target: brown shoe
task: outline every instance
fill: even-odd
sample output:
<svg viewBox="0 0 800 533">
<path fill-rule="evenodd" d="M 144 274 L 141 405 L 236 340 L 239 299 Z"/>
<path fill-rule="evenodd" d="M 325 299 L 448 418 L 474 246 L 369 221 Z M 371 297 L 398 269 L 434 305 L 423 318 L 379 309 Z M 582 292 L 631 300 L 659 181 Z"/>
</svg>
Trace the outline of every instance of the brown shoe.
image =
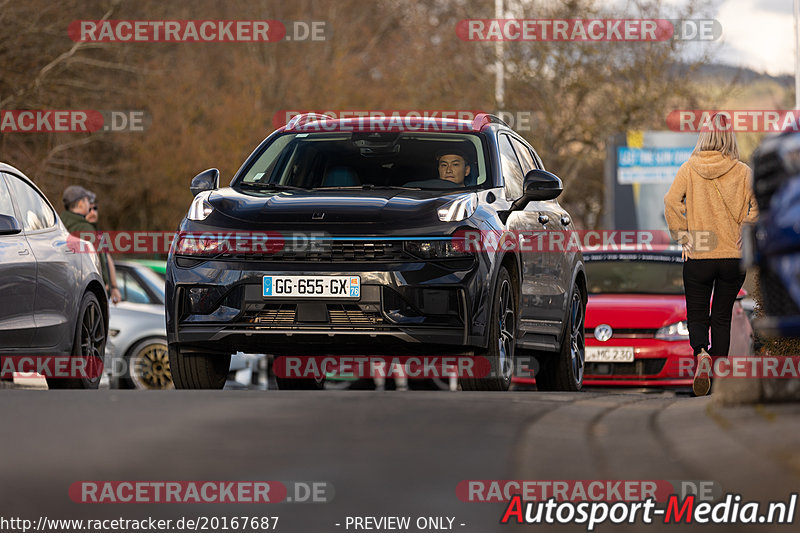
<svg viewBox="0 0 800 533">
<path fill-rule="evenodd" d="M 697 365 L 693 383 L 693 391 L 696 396 L 704 396 L 708 394 L 710 389 L 710 381 L 712 365 L 712 358 L 704 349 L 698 354 Z"/>
</svg>

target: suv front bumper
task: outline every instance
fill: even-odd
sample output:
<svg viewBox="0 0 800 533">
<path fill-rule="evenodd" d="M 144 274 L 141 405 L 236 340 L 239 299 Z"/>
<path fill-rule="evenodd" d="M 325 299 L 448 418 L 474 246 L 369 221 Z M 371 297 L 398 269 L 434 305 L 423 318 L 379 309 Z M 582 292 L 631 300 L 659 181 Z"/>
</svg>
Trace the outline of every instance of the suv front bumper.
<svg viewBox="0 0 800 533">
<path fill-rule="evenodd" d="M 179 343 L 182 351 L 231 353 L 239 350 L 279 355 L 445 353 L 468 353 L 486 345 L 485 308 L 489 299 L 488 266 L 476 256 L 457 260 L 363 264 L 283 263 L 278 264 L 214 260 L 202 262 L 171 258 L 167 274 L 167 326 L 169 343 Z M 262 278 L 266 275 L 361 276 L 361 294 L 359 298 L 265 298 L 262 293 Z"/>
</svg>

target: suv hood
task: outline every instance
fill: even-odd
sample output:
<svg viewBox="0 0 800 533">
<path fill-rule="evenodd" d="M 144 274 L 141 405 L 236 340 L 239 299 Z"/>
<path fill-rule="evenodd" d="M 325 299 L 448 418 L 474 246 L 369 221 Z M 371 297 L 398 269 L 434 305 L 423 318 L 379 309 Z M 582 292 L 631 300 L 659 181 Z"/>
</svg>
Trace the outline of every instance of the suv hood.
<svg viewBox="0 0 800 533">
<path fill-rule="evenodd" d="M 288 191 L 245 193 L 229 188 L 225 188 L 211 193 L 209 203 L 222 215 L 250 224 L 268 224 L 272 226 L 285 224 L 323 226 L 331 224 L 386 224 L 399 228 L 441 224 L 437 215 L 437 209 L 458 197 L 468 193 L 446 194 L 439 191 L 389 190 L 338 190 Z"/>
</svg>

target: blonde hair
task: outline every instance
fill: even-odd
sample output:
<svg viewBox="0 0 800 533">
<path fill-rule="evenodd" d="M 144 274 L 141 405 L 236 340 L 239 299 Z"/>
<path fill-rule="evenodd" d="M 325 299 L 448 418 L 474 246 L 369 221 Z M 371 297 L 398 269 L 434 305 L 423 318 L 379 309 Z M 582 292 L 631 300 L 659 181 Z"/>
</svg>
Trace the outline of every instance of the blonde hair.
<svg viewBox="0 0 800 533">
<path fill-rule="evenodd" d="M 739 150 L 735 135 L 729 116 L 725 113 L 713 113 L 701 127 L 698 141 L 692 154 L 696 154 L 702 151 L 717 151 L 732 159 L 739 160 Z"/>
</svg>

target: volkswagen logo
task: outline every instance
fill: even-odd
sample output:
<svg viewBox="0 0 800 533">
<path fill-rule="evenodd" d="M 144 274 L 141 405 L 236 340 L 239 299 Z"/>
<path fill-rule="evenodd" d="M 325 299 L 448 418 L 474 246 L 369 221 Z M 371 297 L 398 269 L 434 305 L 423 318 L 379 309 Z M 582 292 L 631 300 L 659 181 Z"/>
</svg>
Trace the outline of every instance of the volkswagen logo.
<svg viewBox="0 0 800 533">
<path fill-rule="evenodd" d="M 594 330 L 594 337 L 599 341 L 603 342 L 607 341 L 611 338 L 613 333 L 613 329 L 607 324 L 602 324 L 597 326 Z"/>
</svg>

